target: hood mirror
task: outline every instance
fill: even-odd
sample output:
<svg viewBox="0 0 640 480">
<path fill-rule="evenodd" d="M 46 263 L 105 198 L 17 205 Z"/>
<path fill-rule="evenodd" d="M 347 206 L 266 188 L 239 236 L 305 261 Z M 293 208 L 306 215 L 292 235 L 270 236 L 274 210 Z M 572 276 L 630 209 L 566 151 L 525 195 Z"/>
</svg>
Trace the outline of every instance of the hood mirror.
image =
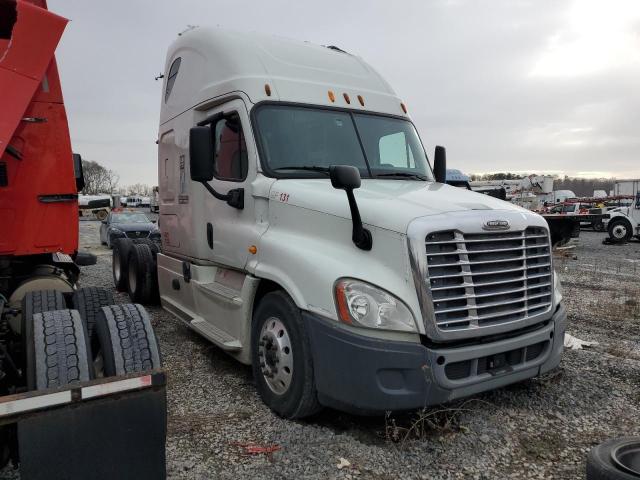
<svg viewBox="0 0 640 480">
<path fill-rule="evenodd" d="M 360 187 L 361 181 L 359 170 L 356 167 L 347 165 L 334 165 L 329 168 L 329 174 L 333 188 L 345 190 L 347 196 L 351 214 L 353 227 L 352 234 L 352 242 L 359 248 L 363 250 L 371 250 L 372 246 L 372 237 L 371 232 L 363 227 L 358 207 L 354 195 L 353 190 Z"/>
<path fill-rule="evenodd" d="M 435 146 L 434 163 L 434 174 L 436 182 L 442 183 L 446 183 L 446 151 L 445 147 L 441 146 Z"/>
</svg>

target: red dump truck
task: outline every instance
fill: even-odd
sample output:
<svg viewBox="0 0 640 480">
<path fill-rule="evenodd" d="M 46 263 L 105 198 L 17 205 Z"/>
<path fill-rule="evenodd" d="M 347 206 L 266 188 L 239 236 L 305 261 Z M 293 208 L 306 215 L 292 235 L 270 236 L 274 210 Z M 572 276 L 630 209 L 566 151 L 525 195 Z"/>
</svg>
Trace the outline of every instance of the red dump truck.
<svg viewBox="0 0 640 480">
<path fill-rule="evenodd" d="M 96 257 L 78 252 L 78 191 L 84 187 L 80 156 L 72 154 L 68 125 L 54 52 L 68 20 L 49 12 L 45 0 L 0 0 L 0 469 L 11 463 L 20 469 L 22 479 L 59 478 L 165 478 L 166 399 L 165 375 L 161 367 L 158 345 L 146 311 L 137 304 L 115 305 L 110 290 L 98 288 L 79 288 L 80 266 L 95 263 Z"/>
</svg>

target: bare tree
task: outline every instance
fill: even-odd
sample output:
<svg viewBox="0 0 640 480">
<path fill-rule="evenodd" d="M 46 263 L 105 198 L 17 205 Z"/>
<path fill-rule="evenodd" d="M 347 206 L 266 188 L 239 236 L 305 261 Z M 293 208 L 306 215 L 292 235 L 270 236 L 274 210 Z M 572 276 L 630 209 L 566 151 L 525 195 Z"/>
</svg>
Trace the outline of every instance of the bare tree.
<svg viewBox="0 0 640 480">
<path fill-rule="evenodd" d="M 133 194 L 144 196 L 150 196 L 152 191 L 152 187 L 146 184 L 138 183 L 126 187 L 126 191 L 127 191 L 129 195 L 135 195 Z"/>
<path fill-rule="evenodd" d="M 115 172 L 104 167 L 97 162 L 88 160 L 82 160 L 83 171 L 85 182 L 85 186 L 83 190 L 84 194 L 94 195 L 102 193 L 106 193 L 110 194 L 118 187 L 119 177 Z"/>
</svg>

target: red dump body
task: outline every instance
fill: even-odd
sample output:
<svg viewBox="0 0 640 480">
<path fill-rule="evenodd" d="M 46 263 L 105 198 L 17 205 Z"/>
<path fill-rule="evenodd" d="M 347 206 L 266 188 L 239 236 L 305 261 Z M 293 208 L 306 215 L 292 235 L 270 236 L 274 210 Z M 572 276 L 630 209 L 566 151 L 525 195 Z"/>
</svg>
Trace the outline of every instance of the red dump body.
<svg viewBox="0 0 640 480">
<path fill-rule="evenodd" d="M 78 211 L 76 182 L 67 119 L 54 52 L 68 20 L 47 11 L 45 0 L 20 1 L 0 0 L 0 255 L 22 256 L 52 252 L 74 253 L 78 246 Z"/>
</svg>

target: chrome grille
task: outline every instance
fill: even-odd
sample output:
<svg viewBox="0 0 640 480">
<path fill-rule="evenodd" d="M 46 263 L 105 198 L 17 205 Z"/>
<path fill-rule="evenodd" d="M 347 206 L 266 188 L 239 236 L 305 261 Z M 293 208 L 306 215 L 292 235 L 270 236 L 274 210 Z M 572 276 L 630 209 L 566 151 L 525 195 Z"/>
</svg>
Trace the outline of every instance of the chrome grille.
<svg viewBox="0 0 640 480">
<path fill-rule="evenodd" d="M 530 227 L 522 231 L 464 234 L 458 231 L 444 231 L 431 233 L 425 237 L 428 273 L 427 283 L 431 290 L 436 324 L 441 330 L 451 330 L 491 326 L 524 319 L 549 311 L 553 294 L 550 244 L 547 230 L 541 227 Z"/>
</svg>

